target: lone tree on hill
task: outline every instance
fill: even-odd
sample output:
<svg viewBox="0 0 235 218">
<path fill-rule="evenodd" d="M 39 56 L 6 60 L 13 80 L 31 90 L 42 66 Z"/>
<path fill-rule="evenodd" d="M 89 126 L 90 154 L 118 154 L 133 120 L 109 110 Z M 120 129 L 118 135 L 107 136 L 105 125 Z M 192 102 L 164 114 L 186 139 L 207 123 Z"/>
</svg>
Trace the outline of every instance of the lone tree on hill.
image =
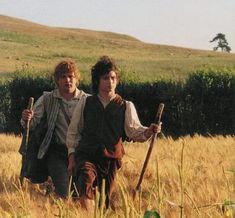
<svg viewBox="0 0 235 218">
<path fill-rule="evenodd" d="M 228 52 L 228 54 L 231 50 L 230 46 L 228 46 L 228 43 L 225 37 L 225 34 L 219 33 L 209 42 L 211 43 L 217 41 L 218 41 L 218 45 L 212 49 L 215 51 L 218 50 L 220 48 L 222 52 Z"/>
</svg>

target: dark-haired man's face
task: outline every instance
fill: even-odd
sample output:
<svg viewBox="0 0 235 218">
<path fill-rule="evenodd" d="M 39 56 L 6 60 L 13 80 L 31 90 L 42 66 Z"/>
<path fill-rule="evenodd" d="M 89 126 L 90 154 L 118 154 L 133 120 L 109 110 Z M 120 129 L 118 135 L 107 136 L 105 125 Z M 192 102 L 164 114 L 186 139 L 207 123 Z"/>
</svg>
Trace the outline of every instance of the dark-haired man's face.
<svg viewBox="0 0 235 218">
<path fill-rule="evenodd" d="M 111 71 L 107 74 L 103 75 L 100 77 L 99 86 L 99 93 L 113 93 L 114 95 L 116 87 L 118 83 L 117 75 L 116 72 L 112 71 Z"/>
</svg>

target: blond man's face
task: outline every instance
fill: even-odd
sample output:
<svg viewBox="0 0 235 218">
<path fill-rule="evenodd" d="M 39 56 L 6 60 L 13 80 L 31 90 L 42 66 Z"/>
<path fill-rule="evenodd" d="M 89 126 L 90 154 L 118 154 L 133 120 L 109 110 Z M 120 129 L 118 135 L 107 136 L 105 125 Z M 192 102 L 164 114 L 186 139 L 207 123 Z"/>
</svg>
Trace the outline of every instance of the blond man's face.
<svg viewBox="0 0 235 218">
<path fill-rule="evenodd" d="M 74 93 L 75 91 L 79 81 L 78 80 L 76 77 L 74 72 L 68 72 L 64 74 L 60 77 L 59 78 L 56 82 L 59 90 L 61 91 L 59 92 L 66 94 L 70 93 Z"/>
</svg>

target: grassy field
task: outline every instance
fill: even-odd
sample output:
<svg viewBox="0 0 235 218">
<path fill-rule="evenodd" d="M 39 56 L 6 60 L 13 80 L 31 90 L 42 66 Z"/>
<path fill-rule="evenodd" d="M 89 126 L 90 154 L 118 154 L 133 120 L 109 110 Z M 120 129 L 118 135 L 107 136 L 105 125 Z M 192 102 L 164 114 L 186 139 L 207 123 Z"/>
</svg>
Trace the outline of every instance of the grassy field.
<svg viewBox="0 0 235 218">
<path fill-rule="evenodd" d="M 183 217 L 192 218 L 218 218 L 227 217 L 232 218 L 229 201 L 235 202 L 235 137 L 230 136 L 224 137 L 220 136 L 204 138 L 198 135 L 194 137 L 185 137 L 174 140 L 170 138 L 163 138 L 157 141 L 139 193 L 134 202 L 132 197 L 133 189 L 136 185 L 149 144 L 129 143 L 125 144 L 126 155 L 123 160 L 123 166 L 118 174 L 117 185 L 113 200 L 116 210 L 100 211 L 96 217 L 144 217 L 145 211 L 158 211 L 162 217 L 169 218 Z M 199 50 L 162 45 L 144 43 L 130 36 L 106 32 L 102 32 L 80 29 L 54 28 L 0 15 L 0 79 L 9 78 L 16 70 L 26 66 L 34 71 L 51 72 L 56 64 L 63 59 L 73 59 L 78 65 L 83 77 L 83 82 L 87 83 L 90 79 L 89 73 L 91 67 L 101 55 L 109 55 L 116 60 L 121 69 L 123 78 L 135 81 L 152 81 L 162 79 L 184 80 L 189 72 L 202 67 L 225 68 L 235 68 L 235 54 Z M 17 151 L 19 147 L 21 138 L 2 134 L 0 138 L 0 218 L 25 217 L 29 218 L 54 217 L 95 217 L 93 210 L 87 213 L 81 209 L 79 203 L 70 199 L 62 200 L 53 195 L 45 196 L 45 186 L 32 185 L 27 181 L 22 188 L 18 181 L 21 157 Z"/>
<path fill-rule="evenodd" d="M 230 136 L 224 137 L 220 136 L 204 138 L 198 135 L 193 137 L 185 137 L 175 140 L 168 138 L 159 139 L 156 143 L 139 193 L 134 202 L 132 197 L 133 189 L 136 186 L 148 146 L 148 143 L 129 143 L 125 144 L 126 155 L 123 160 L 123 166 L 118 173 L 116 190 L 113 197 L 113 201 L 116 209 L 115 211 L 106 210 L 101 214 L 98 213 L 96 217 L 118 217 L 143 218 L 146 210 L 153 211 L 158 211 L 162 217 L 169 218 L 183 217 L 192 218 L 217 218 L 228 217 L 232 218 L 231 211 L 232 206 L 226 205 L 231 201 L 235 202 L 235 138 Z M 20 143 L 21 138 L 10 135 L 1 134 L 0 140 L 0 217 L 4 218 L 9 217 L 28 217 L 32 218 L 51 217 L 94 217 L 94 211 L 86 212 L 81 209 L 79 203 L 70 199 L 64 200 L 59 199 L 53 194 L 45 196 L 45 192 L 43 186 L 33 185 L 28 182 L 25 183 L 23 189 L 19 184 L 18 179 L 20 168 L 21 157 L 17 151 Z"/>
<path fill-rule="evenodd" d="M 90 81 L 90 69 L 100 55 L 109 55 L 115 59 L 120 67 L 124 75 L 124 79 L 143 81 L 152 81 L 160 78 L 164 78 L 176 80 L 181 80 L 186 78 L 189 72 L 202 67 L 217 67 L 221 68 L 228 67 L 235 67 L 235 54 L 231 54 L 225 53 L 176 47 L 164 45 L 150 44 L 144 43 L 130 36 L 106 32 L 101 32 L 82 29 L 55 28 L 41 25 L 22 20 L 0 15 L 0 45 L 1 49 L 0 58 L 0 75 L 8 78 L 10 74 L 24 65 L 28 65 L 36 70 L 47 72 L 51 72 L 56 64 L 63 59 L 72 59 L 77 63 L 82 73 L 85 82 Z"/>
</svg>

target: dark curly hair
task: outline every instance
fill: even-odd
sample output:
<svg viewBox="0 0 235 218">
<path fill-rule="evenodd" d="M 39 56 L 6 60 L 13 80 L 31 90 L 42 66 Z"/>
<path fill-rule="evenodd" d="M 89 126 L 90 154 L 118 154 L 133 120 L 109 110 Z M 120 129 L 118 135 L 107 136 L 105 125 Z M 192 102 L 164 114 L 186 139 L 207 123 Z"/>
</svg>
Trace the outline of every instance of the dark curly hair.
<svg viewBox="0 0 235 218">
<path fill-rule="evenodd" d="M 104 75 L 109 73 L 110 71 L 114 71 L 116 74 L 118 81 L 119 79 L 119 71 L 114 61 L 110 57 L 106 56 L 102 56 L 97 62 L 91 69 L 92 85 L 92 91 L 95 95 L 96 94 L 98 93 L 98 89 L 99 85 L 100 77 Z"/>
</svg>

